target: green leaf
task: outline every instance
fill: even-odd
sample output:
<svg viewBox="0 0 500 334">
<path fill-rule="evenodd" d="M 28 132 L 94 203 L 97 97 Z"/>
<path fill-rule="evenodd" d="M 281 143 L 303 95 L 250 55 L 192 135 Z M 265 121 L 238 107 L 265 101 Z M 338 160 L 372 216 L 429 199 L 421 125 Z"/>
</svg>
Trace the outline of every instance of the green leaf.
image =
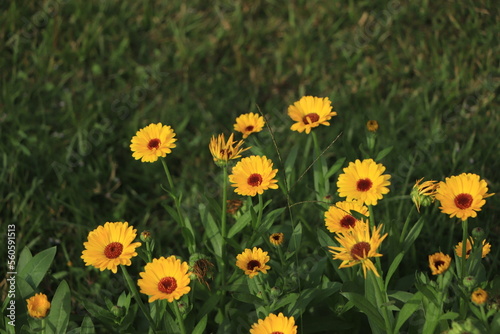
<svg viewBox="0 0 500 334">
<path fill-rule="evenodd" d="M 346 159 L 345 157 L 344 157 L 337 160 L 328 171 L 325 176 L 326 179 L 328 179 L 339 170 L 340 170 L 344 163 Z"/>
<path fill-rule="evenodd" d="M 381 160 L 386 156 L 393 150 L 393 146 L 389 146 L 378 153 L 375 159 L 375 161 L 379 162 Z"/>
<path fill-rule="evenodd" d="M 443 314 L 439 317 L 439 321 L 444 320 L 454 320 L 459 317 L 459 314 L 455 312 L 448 312 Z"/>
<path fill-rule="evenodd" d="M 31 252 L 29 248 L 28 247 L 24 247 L 19 256 L 19 258 L 17 264 L 17 272 L 19 273 L 24 269 L 22 268 L 26 267 L 33 257 Z"/>
<path fill-rule="evenodd" d="M 247 211 L 237 219 L 235 224 L 231 227 L 228 233 L 227 238 L 231 238 L 233 237 L 239 232 L 247 226 L 251 221 L 251 212 Z"/>
<path fill-rule="evenodd" d="M 48 316 L 46 319 L 47 323 L 46 328 L 46 333 L 60 333 L 65 334 L 69 322 L 69 318 L 71 307 L 71 297 L 69 287 L 66 281 L 62 281 L 59 285 L 57 289 L 51 302 L 51 308 Z"/>
<path fill-rule="evenodd" d="M 207 323 L 207 315 L 205 315 L 198 323 L 194 329 L 193 328 L 192 334 L 203 334 L 205 330 Z"/>
<path fill-rule="evenodd" d="M 43 279 L 50 267 L 57 251 L 55 246 L 42 251 L 35 255 L 24 267 L 19 269 L 18 277 L 23 279 L 30 285 L 33 290 L 35 290 Z M 28 297 L 24 293 L 27 291 L 21 291 L 22 298 Z"/>
<path fill-rule="evenodd" d="M 293 253 L 298 249 L 299 249 L 301 241 L 302 233 L 302 227 L 301 223 L 297 223 L 292 234 L 288 247 L 288 252 Z"/>
<path fill-rule="evenodd" d="M 422 294 L 418 291 L 411 299 L 407 301 L 401 309 L 397 316 L 396 323 L 394 331 L 394 333 L 399 333 L 399 331 L 402 326 L 422 305 Z"/>
<path fill-rule="evenodd" d="M 87 316 L 85 316 L 82 322 L 80 333 L 81 334 L 93 334 L 95 333 L 95 329 L 91 318 Z"/>
<path fill-rule="evenodd" d="M 390 280 L 401 262 L 403 258 L 405 253 L 404 252 L 400 252 L 394 259 L 389 268 L 385 279 L 385 289 L 387 292 L 387 287 L 388 287 Z"/>
<path fill-rule="evenodd" d="M 424 219 L 420 218 L 415 224 L 405 238 L 403 246 L 403 252 L 406 252 L 413 244 L 418 237 L 423 227 L 424 223 Z"/>
<path fill-rule="evenodd" d="M 362 295 L 357 293 L 351 292 L 344 292 L 340 293 L 350 301 L 367 316 L 370 320 L 374 322 L 375 325 L 381 329 L 385 329 L 384 321 L 377 308 L 368 300 Z"/>
</svg>

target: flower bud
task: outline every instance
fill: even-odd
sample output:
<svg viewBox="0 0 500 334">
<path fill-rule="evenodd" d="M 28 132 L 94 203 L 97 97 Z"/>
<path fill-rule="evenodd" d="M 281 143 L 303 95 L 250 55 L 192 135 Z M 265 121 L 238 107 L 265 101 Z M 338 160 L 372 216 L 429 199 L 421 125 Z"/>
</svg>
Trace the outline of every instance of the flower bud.
<svg viewBox="0 0 500 334">
<path fill-rule="evenodd" d="M 472 289 L 476 284 L 477 282 L 475 277 L 473 276 L 468 276 L 464 278 L 463 281 L 464 286 L 468 289 Z"/>
<path fill-rule="evenodd" d="M 146 230 L 144 231 L 140 234 L 140 240 L 144 242 L 150 242 L 152 239 L 151 232 Z"/>
</svg>

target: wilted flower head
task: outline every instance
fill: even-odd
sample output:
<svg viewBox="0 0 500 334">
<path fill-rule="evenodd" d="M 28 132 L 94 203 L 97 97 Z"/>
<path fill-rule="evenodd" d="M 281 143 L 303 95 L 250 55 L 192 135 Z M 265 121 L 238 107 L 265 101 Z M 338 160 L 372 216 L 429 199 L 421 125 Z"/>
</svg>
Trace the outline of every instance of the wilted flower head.
<svg viewBox="0 0 500 334">
<path fill-rule="evenodd" d="M 432 180 L 421 183 L 423 178 L 417 180 L 411 191 L 411 198 L 419 212 L 421 206 L 425 207 L 431 205 L 434 201 L 438 186 L 438 182 Z"/>
<path fill-rule="evenodd" d="M 239 158 L 241 157 L 241 153 L 249 149 L 251 147 L 245 148 L 241 148 L 244 142 L 241 140 L 237 142 L 234 142 L 233 139 L 234 134 L 231 134 L 226 143 L 225 139 L 224 134 L 220 134 L 217 138 L 213 135 L 210 141 L 209 149 L 213 157 L 214 162 L 219 166 L 223 166 L 227 165 L 228 161 Z"/>
</svg>

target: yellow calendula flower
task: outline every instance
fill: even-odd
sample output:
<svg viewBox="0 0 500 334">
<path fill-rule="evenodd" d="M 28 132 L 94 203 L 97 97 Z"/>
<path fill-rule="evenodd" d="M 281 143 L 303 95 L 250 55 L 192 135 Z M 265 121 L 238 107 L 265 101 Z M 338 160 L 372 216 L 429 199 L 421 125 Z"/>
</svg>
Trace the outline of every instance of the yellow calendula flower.
<svg viewBox="0 0 500 334">
<path fill-rule="evenodd" d="M 369 132 L 375 132 L 379 129 L 379 125 L 377 121 L 375 120 L 370 120 L 366 123 L 366 127 Z"/>
<path fill-rule="evenodd" d="M 442 212 L 450 215 L 450 218 L 456 217 L 462 219 L 463 221 L 470 217 L 475 218 L 478 212 L 485 203 L 485 197 L 486 198 L 495 194 L 487 194 L 488 188 L 485 180 L 480 180 L 479 175 L 468 173 L 463 173 L 457 176 L 453 176 L 446 178 L 445 182 L 440 182 L 435 198 L 440 201 Z"/>
<path fill-rule="evenodd" d="M 270 235 L 269 239 L 270 243 L 274 245 L 275 246 L 280 246 L 284 241 L 284 234 L 282 233 L 274 233 Z"/>
<path fill-rule="evenodd" d="M 126 222 L 114 222 L 116 223 L 106 222 L 104 226 L 99 226 L 88 234 L 88 242 L 84 242 L 85 249 L 82 253 L 82 258 L 87 266 L 94 266 L 102 271 L 106 269 L 110 270 L 116 274 L 118 265 L 131 265 L 131 258 L 137 256 L 135 249 L 142 244 L 139 242 L 133 242 L 136 237 L 136 230 Z"/>
<path fill-rule="evenodd" d="M 244 271 L 246 275 L 252 278 L 262 272 L 263 274 L 267 274 L 267 270 L 271 267 L 265 264 L 270 260 L 268 253 L 269 252 L 265 252 L 260 248 L 255 247 L 251 250 L 249 249 L 245 249 L 244 252 L 238 255 L 237 258 L 236 266 Z"/>
<path fill-rule="evenodd" d="M 253 324 L 250 330 L 250 334 L 297 334 L 297 327 L 293 316 L 289 317 L 285 317 L 281 312 L 277 315 L 271 313 L 263 320 L 259 318 L 258 323 Z"/>
<path fill-rule="evenodd" d="M 360 221 L 351 215 L 351 211 L 357 212 L 365 216 L 369 216 L 369 211 L 367 207 L 356 201 L 344 201 L 342 202 L 338 202 L 334 205 L 330 206 L 327 212 L 325 212 L 325 224 L 328 230 L 333 233 L 341 233 L 346 232 L 356 224 L 356 223 Z"/>
<path fill-rule="evenodd" d="M 483 239 L 482 246 L 483 244 L 482 251 L 482 258 L 486 257 L 486 255 L 490 253 L 491 249 L 491 245 L 484 240 Z M 468 238 L 466 244 L 466 259 L 469 258 L 472 247 L 474 243 L 474 241 L 472 238 Z M 455 251 L 458 257 L 462 257 L 463 242 L 459 242 L 455 247 Z"/>
<path fill-rule="evenodd" d="M 232 183 L 231 186 L 236 188 L 235 191 L 238 194 L 248 196 L 254 196 L 257 194 L 261 194 L 268 189 L 278 189 L 277 180 L 273 178 L 276 176 L 278 169 L 272 169 L 273 165 L 272 161 L 264 156 L 251 156 L 241 159 L 232 169 L 232 173 L 229 177 L 229 181 Z"/>
<path fill-rule="evenodd" d="M 417 180 L 412 189 L 410 196 L 416 207 L 418 212 L 421 206 L 425 206 L 424 207 L 428 206 L 434 202 L 437 191 L 439 185 L 437 181 L 430 180 L 422 183 L 423 178 Z"/>
<path fill-rule="evenodd" d="M 132 155 L 136 160 L 141 159 L 141 162 L 153 162 L 157 161 L 159 157 L 164 157 L 171 152 L 171 149 L 176 147 L 175 142 L 176 140 L 174 131 L 170 126 L 162 125 L 162 123 L 158 123 L 156 124 L 151 124 L 140 130 L 136 134 L 131 140 L 131 144 L 130 147 L 133 153 Z"/>
<path fill-rule="evenodd" d="M 377 164 L 373 159 L 366 159 L 362 161 L 358 160 L 349 163 L 349 166 L 343 169 L 344 173 L 339 176 L 337 184 L 339 195 L 341 197 L 347 197 L 347 201 L 357 200 L 361 203 L 368 205 L 376 205 L 378 200 L 382 199 L 384 194 L 388 194 L 389 190 L 390 180 L 391 176 L 387 174 L 383 174 L 386 168 L 381 164 Z"/>
<path fill-rule="evenodd" d="M 332 117 L 337 115 L 337 113 L 331 111 L 332 109 L 331 103 L 328 97 L 324 98 L 309 96 L 304 96 L 298 101 L 288 107 L 288 114 L 290 118 L 296 122 L 296 123 L 291 126 L 291 130 L 301 133 L 305 131 L 306 134 L 309 134 L 313 128 L 322 125 L 328 126 L 330 125 L 329 121 Z"/>
<path fill-rule="evenodd" d="M 167 258 L 161 257 L 152 261 L 145 266 L 145 271 L 139 274 L 141 278 L 137 281 L 140 288 L 140 292 L 149 296 L 149 302 L 165 299 L 171 302 L 180 298 L 191 290 L 189 286 L 190 280 L 189 266 L 187 262 L 182 262 L 174 256 L 171 256 Z"/>
<path fill-rule="evenodd" d="M 264 128 L 265 122 L 263 117 L 255 113 L 246 113 L 248 114 L 243 114 L 236 118 L 234 126 L 234 130 L 242 133 L 245 140 L 250 134 L 260 132 Z"/>
<path fill-rule="evenodd" d="M 237 142 L 233 141 L 234 134 L 231 134 L 226 143 L 224 134 L 220 134 L 217 138 L 213 135 L 210 141 L 209 149 L 213 157 L 214 162 L 219 166 L 225 166 L 229 160 L 237 159 L 241 157 L 241 153 L 249 149 L 251 147 L 245 148 L 241 148 L 244 142 L 242 140 Z"/>
<path fill-rule="evenodd" d="M 49 310 L 50 310 L 51 304 L 48 300 L 47 296 L 42 293 L 38 293 L 26 300 L 27 304 L 28 313 L 31 317 L 39 319 L 46 317 Z"/>
<path fill-rule="evenodd" d="M 488 298 L 488 293 L 484 290 L 480 288 L 476 288 L 471 295 L 471 301 L 475 304 L 479 306 L 485 304 Z"/>
<path fill-rule="evenodd" d="M 361 263 L 365 279 L 367 270 L 373 271 L 376 276 L 380 277 L 373 263 L 370 259 L 371 258 L 384 256 L 376 251 L 387 236 L 387 233 L 381 237 L 380 233 L 383 226 L 382 223 L 378 228 L 374 227 L 371 234 L 369 229 L 366 223 L 357 222 L 349 231 L 338 235 L 334 238 L 340 243 L 341 247 L 329 247 L 334 260 L 343 260 L 339 268 L 351 267 Z"/>
<path fill-rule="evenodd" d="M 438 275 L 443 273 L 447 271 L 450 265 L 451 261 L 451 257 L 441 252 L 439 252 L 432 255 L 429 255 L 429 266 L 431 270 L 433 275 Z"/>
</svg>

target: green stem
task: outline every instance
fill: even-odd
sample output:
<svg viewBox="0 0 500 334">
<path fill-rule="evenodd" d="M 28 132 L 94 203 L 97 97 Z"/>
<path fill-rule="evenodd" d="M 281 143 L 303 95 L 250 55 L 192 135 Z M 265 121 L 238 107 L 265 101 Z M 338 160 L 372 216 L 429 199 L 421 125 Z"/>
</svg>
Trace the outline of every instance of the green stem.
<svg viewBox="0 0 500 334">
<path fill-rule="evenodd" d="M 182 334 L 186 334 L 186 331 L 183 319 L 179 309 L 178 302 L 177 300 L 174 300 L 173 304 L 174 306 L 174 310 L 177 320 L 181 333 Z"/>
<path fill-rule="evenodd" d="M 129 289 L 137 303 L 138 303 L 139 307 L 147 319 L 154 333 L 156 333 L 156 327 L 155 323 L 151 317 L 140 297 L 139 293 L 125 266 L 124 265 L 120 265 L 121 268 L 126 282 L 127 282 Z"/>
<path fill-rule="evenodd" d="M 44 334 L 46 333 L 46 320 L 44 317 L 41 321 L 41 332 L 39 333 Z"/>
<path fill-rule="evenodd" d="M 269 305 L 269 299 L 267 295 L 267 293 L 264 289 L 262 282 L 262 278 L 261 275 L 263 274 L 259 274 L 252 279 L 254 279 L 258 290 L 257 293 L 259 293 L 260 292 L 264 301 L 267 306 Z"/>
<path fill-rule="evenodd" d="M 221 230 L 222 240 L 221 259 L 219 260 L 221 280 L 220 281 L 221 285 L 220 286 L 221 295 L 220 304 L 224 314 L 225 301 L 226 277 L 226 262 L 225 262 L 227 254 L 226 240 L 227 236 L 227 213 L 226 209 L 227 205 L 227 191 L 228 175 L 227 166 L 223 166 L 223 181 L 222 192 L 221 215 Z"/>
<path fill-rule="evenodd" d="M 462 222 L 463 235 L 462 240 L 462 254 L 461 273 L 461 277 L 459 277 L 463 280 L 466 274 L 466 247 L 468 235 L 468 221 L 467 219 L 463 221 Z"/>
<path fill-rule="evenodd" d="M 372 205 L 368 205 L 369 213 L 369 220 L 370 222 L 369 226 L 370 230 L 374 227 L 375 227 L 375 219 Z"/>
<path fill-rule="evenodd" d="M 160 159 L 162 163 L 164 170 L 168 180 L 169 186 L 172 192 L 174 192 L 174 187 L 172 178 L 167 165 L 165 161 L 165 159 Z"/>
<path fill-rule="evenodd" d="M 257 220 L 255 228 L 256 230 L 261 224 L 262 217 L 263 211 L 263 199 L 261 194 L 258 195 L 259 203 L 259 208 Z"/>
<path fill-rule="evenodd" d="M 406 236 L 407 231 L 409 226 L 409 223 L 414 211 L 416 210 L 416 206 L 412 206 L 412 208 L 409 213 L 405 222 L 401 233 L 399 242 L 402 244 Z"/>
</svg>

